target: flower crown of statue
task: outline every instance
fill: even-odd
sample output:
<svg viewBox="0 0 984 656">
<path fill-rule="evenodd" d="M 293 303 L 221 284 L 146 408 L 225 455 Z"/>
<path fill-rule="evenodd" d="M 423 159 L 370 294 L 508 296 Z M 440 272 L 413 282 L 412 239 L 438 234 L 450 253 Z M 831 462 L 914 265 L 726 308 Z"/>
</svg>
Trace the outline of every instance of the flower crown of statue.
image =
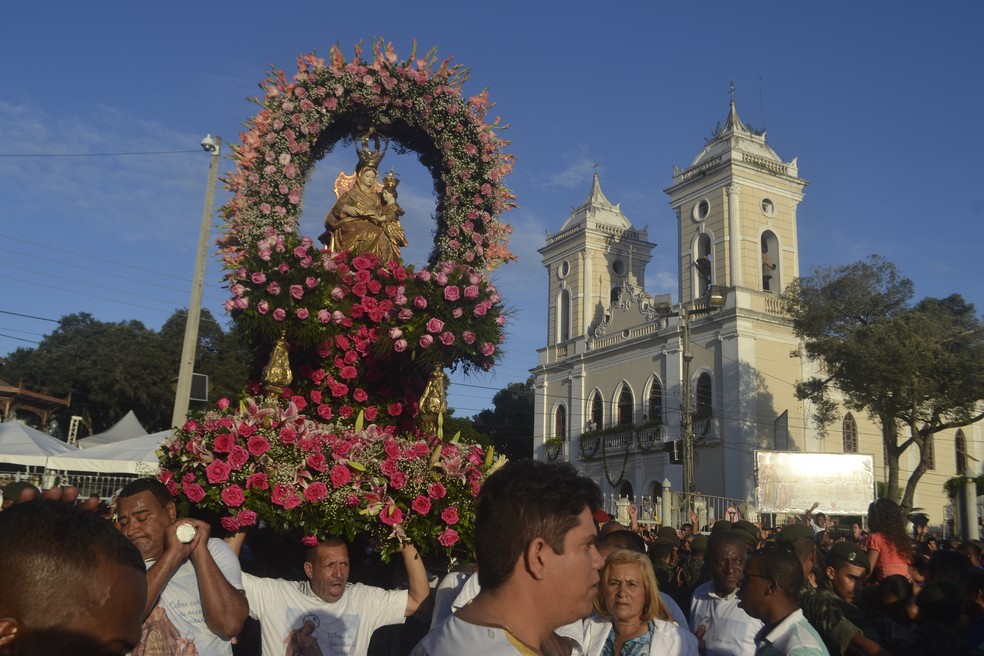
<svg viewBox="0 0 984 656">
<path fill-rule="evenodd" d="M 372 126 L 357 142 L 356 148 L 360 163 L 360 167 L 369 167 L 377 170 L 379 164 L 388 149 L 389 143 L 388 139 L 378 134 Z M 373 143 L 373 147 L 370 148 L 370 139 Z"/>
</svg>

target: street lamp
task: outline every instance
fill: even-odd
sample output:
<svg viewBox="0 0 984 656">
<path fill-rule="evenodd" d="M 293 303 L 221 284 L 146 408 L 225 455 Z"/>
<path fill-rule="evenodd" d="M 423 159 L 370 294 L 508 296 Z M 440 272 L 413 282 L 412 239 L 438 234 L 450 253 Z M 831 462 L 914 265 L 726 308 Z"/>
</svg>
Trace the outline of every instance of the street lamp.
<svg viewBox="0 0 984 656">
<path fill-rule="evenodd" d="M 720 309 L 726 304 L 728 291 L 727 287 L 713 284 L 708 291 L 705 306 L 689 309 L 681 304 L 678 312 L 670 312 L 670 303 L 659 303 L 656 308 L 657 313 L 665 317 L 680 317 L 682 347 L 683 351 L 681 412 L 682 464 L 682 485 L 688 511 L 693 508 L 693 498 L 696 491 L 694 469 L 694 441 L 693 418 L 690 406 L 691 388 L 690 366 L 693 358 L 690 348 L 690 323 L 691 317 L 709 313 Z"/>
<path fill-rule="evenodd" d="M 211 154 L 209 172 L 201 224 L 193 285 L 188 309 L 171 425 L 180 427 L 187 418 L 198 336 L 209 238 L 210 234 L 222 141 L 221 137 L 208 135 L 200 142 L 203 150 Z"/>
</svg>

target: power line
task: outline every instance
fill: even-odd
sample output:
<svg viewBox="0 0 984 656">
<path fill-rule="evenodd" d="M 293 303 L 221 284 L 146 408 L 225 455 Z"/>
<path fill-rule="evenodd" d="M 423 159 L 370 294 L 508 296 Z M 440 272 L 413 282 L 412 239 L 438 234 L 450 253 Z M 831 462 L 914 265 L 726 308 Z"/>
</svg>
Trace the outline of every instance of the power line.
<svg viewBox="0 0 984 656">
<path fill-rule="evenodd" d="M 17 337 L 10 335 L 5 334 L 0 332 L 0 337 L 26 342 L 34 344 L 40 344 L 40 342 L 38 341 Z"/>
<path fill-rule="evenodd" d="M 56 323 L 60 323 L 60 321 L 58 320 L 31 315 L 10 311 L 0 310 L 0 314 L 4 314 L 45 321 Z"/>
<path fill-rule="evenodd" d="M 0 158 L 54 158 L 89 157 L 141 156 L 154 155 L 167 155 L 178 154 L 199 153 L 199 150 L 176 150 L 172 151 L 143 151 L 121 152 L 91 153 L 20 153 L 4 154 L 0 153 Z"/>
</svg>

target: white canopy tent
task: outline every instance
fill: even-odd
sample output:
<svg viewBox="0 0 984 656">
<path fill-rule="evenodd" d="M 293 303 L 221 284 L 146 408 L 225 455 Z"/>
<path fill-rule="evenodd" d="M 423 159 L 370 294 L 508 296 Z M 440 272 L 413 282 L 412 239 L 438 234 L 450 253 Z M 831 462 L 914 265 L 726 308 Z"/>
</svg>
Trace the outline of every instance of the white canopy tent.
<svg viewBox="0 0 984 656">
<path fill-rule="evenodd" d="M 46 466 L 47 470 L 120 474 L 127 473 L 146 475 L 156 474 L 160 463 L 155 452 L 171 433 L 171 429 L 159 432 L 61 455 L 56 455 L 47 459 Z"/>
<path fill-rule="evenodd" d="M 52 456 L 79 452 L 76 448 L 17 421 L 0 422 L 0 462 L 28 466 L 45 466 L 48 458 Z"/>
<path fill-rule="evenodd" d="M 78 440 L 78 447 L 87 449 L 102 445 L 109 444 L 147 435 L 147 431 L 138 419 L 132 410 L 111 427 L 103 432 Z"/>
</svg>

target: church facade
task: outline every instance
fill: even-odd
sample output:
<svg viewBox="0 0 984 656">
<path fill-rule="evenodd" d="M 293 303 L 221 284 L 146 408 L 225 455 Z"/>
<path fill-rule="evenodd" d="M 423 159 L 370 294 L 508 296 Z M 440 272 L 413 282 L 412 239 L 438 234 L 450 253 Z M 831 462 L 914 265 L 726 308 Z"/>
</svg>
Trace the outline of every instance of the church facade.
<svg viewBox="0 0 984 656">
<path fill-rule="evenodd" d="M 694 443 L 694 486 L 700 493 L 739 508 L 742 515 L 757 518 L 755 452 L 761 450 L 818 453 L 859 453 L 873 456 L 875 481 L 888 479 L 879 427 L 862 414 L 844 412 L 841 422 L 821 434 L 810 420 L 810 409 L 794 396 L 794 384 L 810 376 L 814 364 L 794 355 L 799 344 L 783 311 L 779 294 L 799 273 L 797 213 L 807 182 L 799 177 L 797 160 L 785 161 L 739 118 L 733 101 L 726 122 L 685 170 L 674 168 L 667 194 L 677 222 L 678 289 L 655 295 L 645 291 L 645 270 L 655 246 L 603 192 L 596 173 L 588 197 L 539 251 L 549 279 L 548 340 L 533 371 L 535 384 L 534 454 L 539 459 L 568 461 L 600 484 L 608 499 L 625 498 L 659 507 L 664 487 L 680 491 L 683 476 L 679 458 L 682 406 L 692 409 Z M 982 458 L 980 425 L 936 435 L 934 468 L 923 477 L 913 503 L 929 514 L 933 525 L 942 525 L 947 502 L 941 485 L 971 459 Z M 902 455 L 902 481 L 916 465 L 915 451 Z M 724 307 L 710 307 L 709 296 L 726 291 Z M 724 517 L 720 508 L 703 516 L 712 519 Z M 690 312 L 688 324 L 678 315 Z"/>
</svg>

